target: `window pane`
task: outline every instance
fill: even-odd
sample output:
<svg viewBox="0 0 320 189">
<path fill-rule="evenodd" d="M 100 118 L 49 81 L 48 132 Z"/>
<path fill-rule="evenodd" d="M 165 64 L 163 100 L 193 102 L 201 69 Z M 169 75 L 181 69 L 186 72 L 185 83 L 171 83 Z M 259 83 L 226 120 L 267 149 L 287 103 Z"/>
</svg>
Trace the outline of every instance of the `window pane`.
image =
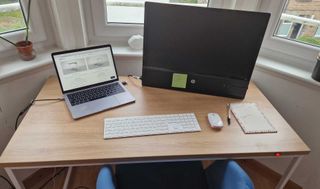
<svg viewBox="0 0 320 189">
<path fill-rule="evenodd" d="M 316 32 L 315 35 L 316 38 L 320 38 L 320 27 L 318 27 Z"/>
<path fill-rule="evenodd" d="M 320 27 L 320 0 L 288 0 L 287 5 L 282 14 L 276 31 L 274 35 L 280 37 L 299 42 L 305 43 L 316 46 L 320 46 L 320 35 L 319 37 L 320 32 L 318 28 Z"/>
<path fill-rule="evenodd" d="M 106 22 L 109 23 L 126 23 L 137 24 L 135 23 L 142 24 L 144 21 L 144 4 L 146 0 L 105 0 L 106 4 L 106 9 L 107 15 Z M 208 0 L 147 0 L 153 2 L 170 3 L 198 6 L 202 6 L 206 7 L 208 3 Z"/>
<path fill-rule="evenodd" d="M 0 0 L 0 34 L 2 33 L 23 29 L 26 27 L 24 19 L 19 2 L 18 0 Z"/>
</svg>

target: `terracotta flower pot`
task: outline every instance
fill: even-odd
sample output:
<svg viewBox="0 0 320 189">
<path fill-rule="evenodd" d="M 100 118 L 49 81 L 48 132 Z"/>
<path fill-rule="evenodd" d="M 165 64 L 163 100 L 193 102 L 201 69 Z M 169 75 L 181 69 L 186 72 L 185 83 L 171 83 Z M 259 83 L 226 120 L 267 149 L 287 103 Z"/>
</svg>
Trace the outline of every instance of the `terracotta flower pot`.
<svg viewBox="0 0 320 189">
<path fill-rule="evenodd" d="M 16 43 L 16 47 L 18 51 L 19 55 L 22 60 L 26 60 L 27 61 L 31 60 L 35 58 L 36 54 L 33 48 L 33 43 L 30 41 L 20 41 Z"/>
</svg>

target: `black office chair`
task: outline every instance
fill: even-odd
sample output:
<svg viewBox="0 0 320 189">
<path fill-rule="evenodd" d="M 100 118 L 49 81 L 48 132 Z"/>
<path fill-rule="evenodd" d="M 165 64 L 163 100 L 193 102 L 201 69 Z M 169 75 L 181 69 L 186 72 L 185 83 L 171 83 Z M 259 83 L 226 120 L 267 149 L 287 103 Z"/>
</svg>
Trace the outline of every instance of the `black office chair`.
<svg viewBox="0 0 320 189">
<path fill-rule="evenodd" d="M 98 176 L 97 183 L 97 189 L 154 189 L 230 189 L 254 189 L 253 183 L 249 177 L 239 165 L 235 161 L 229 160 L 219 160 L 210 165 L 207 169 L 203 170 L 201 162 L 183 162 L 161 163 L 150 163 L 140 164 L 118 165 L 116 168 L 116 175 L 114 179 L 111 168 L 107 166 L 102 167 Z"/>
</svg>

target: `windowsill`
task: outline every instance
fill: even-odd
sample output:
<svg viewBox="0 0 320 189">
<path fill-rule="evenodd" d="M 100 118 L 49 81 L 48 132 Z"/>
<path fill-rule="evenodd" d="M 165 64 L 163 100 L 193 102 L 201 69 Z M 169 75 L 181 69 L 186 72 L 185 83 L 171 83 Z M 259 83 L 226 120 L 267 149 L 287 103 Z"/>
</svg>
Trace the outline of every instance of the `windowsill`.
<svg viewBox="0 0 320 189">
<path fill-rule="evenodd" d="M 143 50 L 135 50 L 131 48 L 128 46 L 112 46 L 113 51 L 114 55 L 114 56 L 121 57 L 127 57 L 138 58 L 142 58 L 143 54 Z"/>
<path fill-rule="evenodd" d="M 15 55 L 7 57 L 1 59 L 0 68 L 0 81 L 7 78 L 23 73 L 29 71 L 45 66 L 50 65 L 52 62 L 51 53 L 53 52 L 60 51 L 63 49 L 56 47 L 52 47 L 44 51 L 40 51 L 37 53 L 37 57 L 33 60 L 29 61 L 24 61 L 19 58 L 18 55 Z M 134 50 L 129 47 L 121 46 L 116 46 L 114 48 L 113 46 L 114 55 L 117 57 L 140 58 L 142 58 L 142 50 Z"/>
<path fill-rule="evenodd" d="M 29 71 L 35 69 L 52 64 L 51 53 L 57 51 L 61 51 L 62 49 L 56 47 L 52 47 L 44 51 L 38 52 L 37 56 L 34 60 L 30 61 L 24 61 L 20 59 L 17 55 L 8 57 L 1 60 L 0 67 L 0 81 L 9 77 Z M 257 60 L 256 69 L 262 69 L 278 73 L 287 77 L 291 78 L 310 84 L 314 86 L 320 87 L 320 82 L 315 81 L 311 77 L 311 73 L 302 69 L 292 66 L 260 56 Z M 143 54 L 142 50 L 134 50 L 127 46 L 113 46 L 114 55 L 117 57 L 136 58 L 142 58 Z"/>
<path fill-rule="evenodd" d="M 18 55 L 16 55 L 4 58 L 1 59 L 0 68 L 0 81 L 2 80 L 13 76 L 19 74 L 35 69 L 48 65 L 52 63 L 51 54 L 51 52 L 62 50 L 56 47 L 54 48 L 50 48 L 45 51 L 40 51 L 37 53 L 37 57 L 33 60 L 29 61 L 24 61 L 19 58 Z"/>
<path fill-rule="evenodd" d="M 311 74 L 310 72 L 297 67 L 291 66 L 287 64 L 272 60 L 268 58 L 263 57 L 259 56 L 256 63 L 256 69 L 262 69 L 278 73 L 289 78 L 292 78 L 306 83 L 315 86 L 320 87 L 320 82 L 318 82 L 312 79 Z"/>
</svg>

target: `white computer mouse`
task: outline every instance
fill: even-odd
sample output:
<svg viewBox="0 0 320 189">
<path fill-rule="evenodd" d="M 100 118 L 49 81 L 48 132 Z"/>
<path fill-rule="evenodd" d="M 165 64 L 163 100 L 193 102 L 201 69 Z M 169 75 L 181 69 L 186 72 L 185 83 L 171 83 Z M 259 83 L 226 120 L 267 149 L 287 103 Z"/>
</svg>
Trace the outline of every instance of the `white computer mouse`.
<svg viewBox="0 0 320 189">
<path fill-rule="evenodd" d="M 220 116 L 218 115 L 220 114 L 214 113 L 209 113 L 208 116 L 208 120 L 210 124 L 211 127 L 215 129 L 221 129 L 223 126 L 223 122 Z"/>
</svg>

